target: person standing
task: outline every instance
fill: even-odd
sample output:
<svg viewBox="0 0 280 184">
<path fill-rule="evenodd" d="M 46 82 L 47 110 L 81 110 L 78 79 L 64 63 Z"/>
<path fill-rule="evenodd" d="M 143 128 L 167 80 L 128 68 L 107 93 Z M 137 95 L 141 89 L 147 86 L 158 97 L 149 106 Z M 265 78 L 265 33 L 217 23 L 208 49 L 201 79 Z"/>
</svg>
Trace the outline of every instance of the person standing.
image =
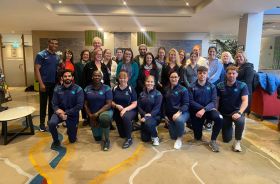
<svg viewBox="0 0 280 184">
<path fill-rule="evenodd" d="M 79 118 L 79 112 L 82 108 L 84 103 L 84 93 L 81 87 L 73 83 L 74 78 L 73 74 L 71 70 L 65 70 L 62 74 L 62 85 L 58 85 L 55 87 L 52 102 L 53 107 L 54 111 L 48 124 L 49 130 L 52 134 L 53 142 L 52 146 L 60 146 L 60 142 L 58 138 L 57 125 L 61 122 L 65 121 L 66 123 L 68 138 L 70 143 L 76 142 L 76 140 Z"/>
<path fill-rule="evenodd" d="M 55 52 L 57 50 L 58 46 L 58 40 L 56 39 L 49 39 L 48 42 L 48 48 L 39 52 L 37 55 L 35 60 L 34 71 L 37 80 L 38 80 L 39 84 L 40 108 L 40 121 L 39 130 L 43 132 L 47 131 L 46 130 L 45 122 L 46 114 L 46 108 L 48 104 L 48 119 L 49 121 L 53 113 L 53 111 L 51 103 L 54 89 L 56 84 L 57 70 L 60 58 L 59 57 Z"/>
<path fill-rule="evenodd" d="M 221 82 L 217 84 L 217 92 L 218 100 L 217 98 L 218 103 L 217 104 L 219 112 L 223 115 L 223 120 L 222 133 L 223 141 L 227 143 L 232 140 L 233 129 L 232 125 L 234 121 L 235 127 L 235 140 L 233 144 L 233 150 L 239 152 L 243 151 L 240 145 L 245 124 L 245 118 L 244 113 L 248 105 L 248 96 L 249 92 L 246 83 L 236 80 L 238 75 L 238 71 L 237 67 L 233 66 L 228 66 L 226 72 L 226 81 Z"/>
<path fill-rule="evenodd" d="M 209 145 L 213 152 L 219 152 L 219 147 L 216 141 L 218 135 L 222 127 L 222 117 L 219 113 L 216 108 L 217 93 L 215 85 L 211 83 L 207 80 L 208 72 L 208 68 L 204 66 L 200 66 L 197 70 L 197 79 L 190 87 L 190 102 L 191 120 L 192 126 L 194 133 L 194 138 L 197 140 L 201 140 L 202 136 L 203 125 L 206 118 L 207 119 L 215 122 L 214 124 L 210 142 Z"/>
<path fill-rule="evenodd" d="M 90 51 L 88 50 L 83 50 L 80 55 L 80 61 L 74 65 L 75 69 L 75 73 L 74 74 L 75 78 L 75 83 L 84 89 L 85 87 L 85 83 L 83 79 L 83 74 L 85 65 L 90 61 Z M 82 110 L 81 109 L 82 114 L 83 124 L 81 125 L 85 126 L 89 124 L 89 123 L 86 112 L 84 106 Z"/>
<path fill-rule="evenodd" d="M 140 54 L 136 56 L 133 60 L 134 61 L 138 64 L 138 68 L 142 68 L 140 67 L 143 65 L 145 54 L 146 56 L 147 50 L 147 46 L 144 44 L 140 44 L 138 48 L 139 53 Z"/>
</svg>

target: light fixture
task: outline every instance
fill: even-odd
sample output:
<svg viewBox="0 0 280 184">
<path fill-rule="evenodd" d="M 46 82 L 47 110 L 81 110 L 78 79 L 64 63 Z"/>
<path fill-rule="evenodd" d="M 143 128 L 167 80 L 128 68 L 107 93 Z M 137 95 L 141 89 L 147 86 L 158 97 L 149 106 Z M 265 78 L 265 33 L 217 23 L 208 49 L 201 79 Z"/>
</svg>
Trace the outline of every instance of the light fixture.
<svg viewBox="0 0 280 184">
<path fill-rule="evenodd" d="M 60 0 L 57 2 L 60 4 L 62 4 L 62 1 Z"/>
<path fill-rule="evenodd" d="M 190 6 L 189 2 L 186 2 L 186 6 Z"/>
<path fill-rule="evenodd" d="M 125 5 L 127 5 L 126 0 L 123 0 L 123 5 L 127 6 Z"/>
<path fill-rule="evenodd" d="M 104 29 L 100 27 L 99 29 L 98 27 L 98 31 L 102 32 L 103 30 Z"/>
<path fill-rule="evenodd" d="M 144 28 L 140 28 L 140 30 L 141 32 L 145 32 L 145 29 Z"/>
</svg>

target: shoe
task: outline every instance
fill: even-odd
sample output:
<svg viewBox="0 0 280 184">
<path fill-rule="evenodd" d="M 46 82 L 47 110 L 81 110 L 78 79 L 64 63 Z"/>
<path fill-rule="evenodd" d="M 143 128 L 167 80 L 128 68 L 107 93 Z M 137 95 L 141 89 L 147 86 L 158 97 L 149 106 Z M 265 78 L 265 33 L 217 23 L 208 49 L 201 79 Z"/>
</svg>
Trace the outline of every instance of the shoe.
<svg viewBox="0 0 280 184">
<path fill-rule="evenodd" d="M 153 146 L 159 146 L 159 138 L 157 137 L 152 137 L 152 142 Z"/>
<path fill-rule="evenodd" d="M 124 149 L 128 148 L 132 145 L 133 141 L 132 143 L 132 138 L 128 139 L 123 143 L 122 149 L 123 148 Z"/>
<path fill-rule="evenodd" d="M 233 145 L 233 147 L 232 145 L 233 151 L 238 152 L 242 152 L 242 149 L 240 144 L 240 140 L 236 140 Z"/>
<path fill-rule="evenodd" d="M 212 127 L 212 122 L 210 121 L 211 122 L 206 122 L 204 126 L 205 130 L 211 131 Z"/>
<path fill-rule="evenodd" d="M 178 150 L 179 149 L 181 149 L 182 145 L 182 140 L 179 138 L 178 137 L 174 144 L 174 148 Z"/>
<path fill-rule="evenodd" d="M 211 148 L 213 152 L 219 152 L 219 147 L 217 143 L 216 144 L 216 140 L 211 140 L 209 143 L 209 147 Z"/>
<path fill-rule="evenodd" d="M 105 139 L 103 147 L 103 151 L 108 151 L 110 147 L 110 140 L 108 140 L 106 141 Z"/>
<path fill-rule="evenodd" d="M 54 141 L 51 146 L 51 148 L 60 147 L 61 145 L 60 141 Z"/>
<path fill-rule="evenodd" d="M 44 124 L 40 124 L 39 126 L 39 130 L 42 132 L 46 132 L 47 130 L 45 125 Z"/>
<path fill-rule="evenodd" d="M 0 112 L 4 111 L 8 109 L 8 107 L 6 107 L 0 106 Z"/>
</svg>

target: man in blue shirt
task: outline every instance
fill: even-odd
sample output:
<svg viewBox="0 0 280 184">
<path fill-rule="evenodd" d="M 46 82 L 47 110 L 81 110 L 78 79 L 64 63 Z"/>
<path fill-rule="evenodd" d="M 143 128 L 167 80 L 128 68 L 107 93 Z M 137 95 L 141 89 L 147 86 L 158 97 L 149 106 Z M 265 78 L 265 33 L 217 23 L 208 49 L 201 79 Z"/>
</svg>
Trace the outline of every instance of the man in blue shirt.
<svg viewBox="0 0 280 184">
<path fill-rule="evenodd" d="M 223 120 L 222 135 L 224 142 L 231 142 L 233 130 L 232 125 L 233 121 L 235 125 L 235 141 L 233 145 L 233 150 L 238 152 L 242 151 L 240 144 L 245 123 L 245 119 L 244 112 L 248 105 L 248 90 L 247 86 L 244 82 L 238 81 L 236 79 L 238 75 L 237 71 L 237 67 L 233 66 L 229 66 L 226 70 L 226 81 L 217 84 L 218 105 L 218 109 L 223 116 Z"/>
<path fill-rule="evenodd" d="M 211 83 L 207 80 L 208 72 L 208 68 L 204 66 L 200 66 L 197 71 L 198 73 L 197 77 L 198 79 L 191 85 L 190 89 L 191 121 L 194 133 L 195 140 L 201 140 L 202 136 L 203 123 L 206 119 L 214 121 L 214 124 L 210 142 L 209 145 L 213 152 L 219 152 L 219 148 L 216 142 L 217 137 L 222 127 L 222 117 L 216 109 L 216 104 L 217 94 L 215 85 Z"/>
<path fill-rule="evenodd" d="M 50 120 L 50 118 L 53 113 L 51 102 L 56 81 L 56 77 L 57 69 L 59 63 L 59 59 L 58 55 L 56 55 L 55 51 L 57 50 L 58 44 L 58 40 L 54 39 L 50 39 L 48 42 L 48 48 L 38 53 L 35 60 L 34 71 L 37 80 L 38 80 L 40 88 L 39 92 L 40 100 L 40 131 L 44 132 L 46 131 L 45 122 L 46 113 L 47 101 L 48 103 L 48 120 Z"/>
<path fill-rule="evenodd" d="M 52 134 L 53 142 L 52 146 L 59 146 L 60 142 L 58 139 L 57 126 L 61 121 L 66 121 L 67 132 L 70 143 L 74 143 L 76 140 L 77 131 L 77 127 L 79 119 L 79 112 L 82 108 L 84 103 L 84 94 L 83 89 L 79 86 L 73 83 L 74 78 L 73 73 L 69 70 L 65 70 L 62 77 L 63 79 L 63 84 L 55 86 L 52 102 L 54 113 L 51 117 L 49 124 L 49 130 Z"/>
</svg>

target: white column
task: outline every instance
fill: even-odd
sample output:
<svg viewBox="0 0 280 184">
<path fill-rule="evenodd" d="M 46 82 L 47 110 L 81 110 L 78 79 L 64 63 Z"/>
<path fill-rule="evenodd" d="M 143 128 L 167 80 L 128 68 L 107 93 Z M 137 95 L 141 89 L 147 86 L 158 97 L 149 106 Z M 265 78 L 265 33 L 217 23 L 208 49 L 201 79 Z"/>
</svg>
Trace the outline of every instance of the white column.
<svg viewBox="0 0 280 184">
<path fill-rule="evenodd" d="M 246 54 L 248 58 L 248 62 L 253 63 L 254 65 L 255 70 L 258 71 L 259 65 L 260 56 L 261 40 L 262 35 L 263 19 L 263 12 L 259 13 L 245 14 L 241 19 L 240 17 L 239 26 L 238 41 L 240 45 L 244 45 Z"/>
</svg>

